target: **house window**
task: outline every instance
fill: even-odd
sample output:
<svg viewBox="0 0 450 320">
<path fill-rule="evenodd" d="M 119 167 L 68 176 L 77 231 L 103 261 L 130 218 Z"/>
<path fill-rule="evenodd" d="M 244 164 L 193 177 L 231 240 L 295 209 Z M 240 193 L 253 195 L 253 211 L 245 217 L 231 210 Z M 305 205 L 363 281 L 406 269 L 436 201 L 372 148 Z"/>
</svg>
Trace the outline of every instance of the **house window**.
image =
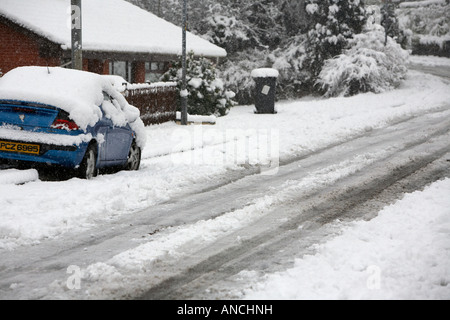
<svg viewBox="0 0 450 320">
<path fill-rule="evenodd" d="M 155 82 L 159 82 L 161 77 L 164 73 L 168 71 L 169 67 L 169 63 L 167 62 L 163 62 L 153 61 L 151 62 L 147 62 L 146 65 L 146 82 L 151 82 L 151 83 Z"/>
<path fill-rule="evenodd" d="M 124 61 L 113 61 L 111 62 L 110 63 L 110 72 L 108 72 L 112 75 L 116 75 L 120 76 L 126 80 L 127 81 L 131 83 L 132 77 L 131 63 Z"/>
</svg>

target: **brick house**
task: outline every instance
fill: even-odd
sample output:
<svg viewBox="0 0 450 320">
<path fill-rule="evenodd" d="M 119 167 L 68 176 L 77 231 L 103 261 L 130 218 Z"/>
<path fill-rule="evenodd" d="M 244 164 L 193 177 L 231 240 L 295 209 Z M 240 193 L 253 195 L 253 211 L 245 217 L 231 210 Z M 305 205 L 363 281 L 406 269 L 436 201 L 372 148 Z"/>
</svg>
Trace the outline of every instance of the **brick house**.
<svg viewBox="0 0 450 320">
<path fill-rule="evenodd" d="M 181 40 L 182 32 L 180 28 L 123 0 L 82 0 L 83 24 L 83 70 L 103 74 L 116 74 L 133 83 L 152 82 L 169 67 L 170 62 L 178 58 L 181 52 Z M 70 27 L 72 10 L 70 0 L 0 0 L 0 71 L 5 73 L 16 67 L 32 65 L 43 66 L 61 66 L 70 65 L 71 57 L 71 31 Z M 188 51 L 193 51 L 196 55 L 217 59 L 226 56 L 226 51 L 195 35 L 188 33 Z"/>
</svg>

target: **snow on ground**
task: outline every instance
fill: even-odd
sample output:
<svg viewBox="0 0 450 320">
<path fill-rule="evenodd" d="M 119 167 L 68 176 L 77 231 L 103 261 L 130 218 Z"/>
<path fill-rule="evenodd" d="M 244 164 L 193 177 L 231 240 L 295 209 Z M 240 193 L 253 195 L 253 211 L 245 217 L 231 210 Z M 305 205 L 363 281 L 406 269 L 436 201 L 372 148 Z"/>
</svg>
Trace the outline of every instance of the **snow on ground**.
<svg viewBox="0 0 450 320">
<path fill-rule="evenodd" d="M 243 299 L 257 300 L 346 299 L 400 299 L 404 300 L 419 299 L 450 299 L 450 178 L 435 183 L 422 192 L 417 192 L 407 195 L 396 203 L 383 209 L 375 219 L 368 221 L 357 221 L 343 227 L 340 235 L 324 244 L 316 245 L 316 254 L 298 258 L 293 268 L 283 272 L 267 275 L 262 279 L 254 278 L 256 272 L 244 271 L 238 276 L 254 285 L 244 291 Z"/>
<path fill-rule="evenodd" d="M 353 158 L 310 173 L 303 179 L 299 181 L 293 181 L 289 180 L 278 190 L 274 188 L 242 209 L 231 211 L 209 220 L 201 220 L 196 223 L 175 227 L 170 227 L 163 232 L 153 235 L 142 244 L 116 255 L 107 261 L 98 262 L 81 269 L 84 296 L 90 299 L 108 299 L 119 296 L 133 296 L 144 291 L 155 278 L 148 274 L 153 271 L 153 266 L 158 265 L 159 261 L 167 257 L 172 258 L 188 257 L 200 248 L 255 222 L 270 211 L 274 206 L 281 205 L 288 199 L 290 194 L 304 190 L 313 191 L 321 187 L 332 184 L 343 176 L 357 172 L 367 165 L 383 157 L 387 152 L 383 150 L 372 154 L 357 155 Z M 64 281 L 57 280 L 52 283 L 50 292 L 48 292 L 46 298 L 68 299 L 74 293 L 66 290 L 66 285 Z"/>
<path fill-rule="evenodd" d="M 38 243 L 47 238 L 55 238 L 67 232 L 79 232 L 105 221 L 120 217 L 168 200 L 180 193 L 187 192 L 213 180 L 219 175 L 225 174 L 230 170 L 242 170 L 244 164 L 259 165 L 276 170 L 278 156 L 282 159 L 307 153 L 377 128 L 385 127 L 392 123 L 427 111 L 440 109 L 450 101 L 450 91 L 447 84 L 435 77 L 411 71 L 407 81 L 397 90 L 381 94 L 365 94 L 354 97 L 329 99 L 312 98 L 278 103 L 278 115 L 254 115 L 253 106 L 242 106 L 233 108 L 228 116 L 218 119 L 215 126 L 195 126 L 181 127 L 172 122 L 146 128 L 147 146 L 143 153 L 142 169 L 138 172 L 122 172 L 110 175 L 102 175 L 91 181 L 75 179 L 62 182 L 45 182 L 37 180 L 21 185 L 0 182 L 0 249 L 12 250 L 18 246 Z M 5 171 L 0 171 L 0 177 L 4 175 Z"/>
</svg>

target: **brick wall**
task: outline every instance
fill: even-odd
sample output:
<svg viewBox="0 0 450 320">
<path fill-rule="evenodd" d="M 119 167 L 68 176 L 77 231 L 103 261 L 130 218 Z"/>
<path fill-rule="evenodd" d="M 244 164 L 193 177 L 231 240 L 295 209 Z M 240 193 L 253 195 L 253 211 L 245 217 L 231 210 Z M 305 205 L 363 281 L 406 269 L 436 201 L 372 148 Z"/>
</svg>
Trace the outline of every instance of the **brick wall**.
<svg viewBox="0 0 450 320">
<path fill-rule="evenodd" d="M 109 60 L 105 60 L 89 59 L 91 60 L 84 59 L 84 63 L 83 70 L 95 73 L 104 75 L 108 75 L 109 73 Z"/>
<path fill-rule="evenodd" d="M 28 31 L 3 20 L 0 20 L 0 69 L 4 74 L 12 69 L 22 66 L 34 65 L 47 66 L 59 66 L 61 63 L 61 52 L 58 52 L 57 46 L 44 39 L 37 36 Z"/>
<path fill-rule="evenodd" d="M 146 72 L 145 67 L 145 62 L 137 61 L 132 63 L 132 82 L 135 83 L 144 83 L 145 81 Z"/>
</svg>

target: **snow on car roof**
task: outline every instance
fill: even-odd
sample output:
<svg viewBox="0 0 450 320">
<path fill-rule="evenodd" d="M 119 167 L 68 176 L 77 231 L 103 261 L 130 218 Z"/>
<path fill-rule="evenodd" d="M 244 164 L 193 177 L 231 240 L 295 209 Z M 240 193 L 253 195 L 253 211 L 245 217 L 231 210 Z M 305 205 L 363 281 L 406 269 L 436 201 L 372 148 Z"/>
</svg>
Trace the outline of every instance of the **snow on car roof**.
<svg viewBox="0 0 450 320">
<path fill-rule="evenodd" d="M 0 79 L 0 100 L 14 100 L 38 103 L 57 107 L 69 113 L 71 119 L 75 121 L 81 129 L 86 130 L 88 126 L 93 126 L 103 117 L 100 107 L 104 102 L 104 91 L 119 103 L 107 112 L 106 116 L 112 120 L 115 125 L 122 126 L 129 123 L 138 135 L 145 136 L 139 110 L 129 104 L 121 94 L 113 87 L 108 79 L 100 75 L 88 72 L 54 67 L 20 67 L 9 72 Z M 141 146 L 145 143 L 144 138 L 139 136 Z"/>
<path fill-rule="evenodd" d="M 123 0 L 91 0 L 82 2 L 83 48 L 90 51 L 123 52 L 181 55 L 182 32 L 181 28 L 157 16 Z M 65 49 L 71 48 L 71 31 L 70 27 L 71 17 L 70 0 L 0 0 L 0 15 L 60 45 Z M 225 50 L 191 33 L 187 33 L 187 50 L 192 51 L 197 55 L 212 57 L 223 57 L 227 55 Z"/>
<path fill-rule="evenodd" d="M 101 117 L 102 113 L 98 107 L 103 103 L 103 96 L 102 92 L 105 85 L 101 77 L 91 73 L 59 68 L 33 67 L 22 67 L 12 70 L 0 79 L 0 99 L 7 100 L 14 100 L 34 102 L 54 106 L 62 109 L 68 112 L 73 120 L 81 127 L 85 129 L 89 125 L 95 125 Z"/>
</svg>

